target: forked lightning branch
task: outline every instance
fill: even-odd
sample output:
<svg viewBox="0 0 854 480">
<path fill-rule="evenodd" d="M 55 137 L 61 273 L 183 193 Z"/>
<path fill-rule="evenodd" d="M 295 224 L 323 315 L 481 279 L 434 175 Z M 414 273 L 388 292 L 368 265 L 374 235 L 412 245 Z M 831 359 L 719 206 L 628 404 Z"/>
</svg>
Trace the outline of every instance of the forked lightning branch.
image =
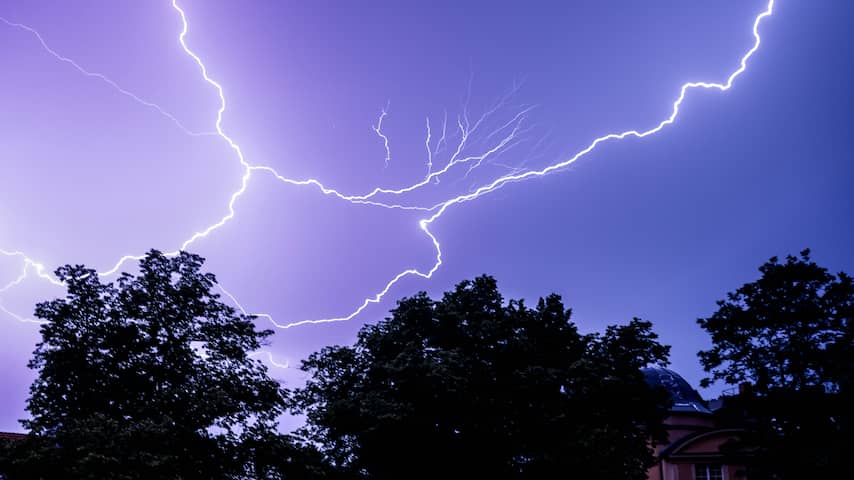
<svg viewBox="0 0 854 480">
<path fill-rule="evenodd" d="M 477 120 L 472 120 L 464 113 L 449 121 L 447 114 L 441 121 L 441 133 L 426 119 L 425 157 L 426 175 L 414 183 L 398 188 L 373 187 L 363 194 L 346 194 L 326 186 L 317 179 L 295 179 L 285 176 L 270 166 L 253 163 L 246 159 L 238 143 L 223 130 L 222 123 L 227 107 L 225 91 L 222 85 L 209 76 L 204 60 L 191 47 L 190 30 L 187 16 L 176 0 L 171 5 L 183 25 L 177 37 L 180 49 L 198 66 L 201 79 L 218 93 L 219 107 L 210 132 L 198 132 L 188 129 L 177 117 L 160 106 L 127 90 L 102 73 L 90 71 L 47 44 L 39 32 L 29 26 L 0 17 L 0 23 L 32 36 L 45 52 L 84 75 L 101 82 L 145 108 L 150 109 L 190 136 L 216 136 L 230 150 L 243 169 L 239 188 L 231 193 L 224 215 L 203 229 L 189 234 L 185 240 L 177 242 L 173 255 L 226 226 L 236 215 L 235 205 L 247 191 L 252 174 L 268 175 L 286 186 L 314 189 L 318 194 L 331 196 L 349 204 L 376 208 L 410 210 L 424 213 L 417 225 L 433 246 L 435 257 L 429 269 L 410 268 L 400 271 L 372 296 L 368 296 L 348 313 L 337 317 L 279 322 L 268 314 L 254 313 L 269 320 L 275 327 L 283 329 L 312 324 L 347 321 L 357 316 L 372 304 L 380 302 L 401 279 L 412 276 L 428 279 L 442 266 L 442 250 L 440 241 L 430 229 L 448 210 L 480 198 L 509 184 L 539 178 L 559 171 L 588 155 L 603 143 L 650 136 L 675 123 L 690 91 L 700 89 L 730 90 L 737 78 L 746 71 L 750 58 L 758 51 L 761 41 L 759 30 L 761 22 L 773 14 L 774 0 L 769 0 L 766 7 L 754 20 L 752 30 L 754 42 L 741 58 L 737 68 L 722 82 L 690 82 L 682 85 L 672 107 L 670 115 L 646 129 L 609 133 L 596 138 L 583 149 L 563 160 L 539 169 L 515 168 L 505 174 L 461 194 L 426 204 L 411 201 L 412 193 L 436 185 L 440 179 L 454 172 L 465 174 L 506 154 L 517 142 L 524 131 L 529 108 L 523 108 L 496 122 L 494 118 L 505 105 L 508 97 L 501 98 Z M 63 286 L 43 264 L 27 254 L 24 246 L 15 246 L 13 250 L 0 247 L 0 254 L 20 261 L 20 269 L 15 277 L 0 287 L 0 312 L 20 321 L 39 323 L 3 307 L 2 299 L 32 275 L 58 286 Z M 384 166 L 392 160 L 390 141 L 381 128 L 389 112 L 387 104 L 372 128 L 382 141 L 385 151 Z M 138 254 L 128 254 L 118 259 L 112 267 L 98 274 L 104 276 L 113 275 L 128 262 L 143 258 Z M 248 310 L 230 293 L 220 285 L 220 289 L 245 314 Z M 475 134 L 490 141 L 478 143 L 478 151 L 472 152 Z M 434 169 L 435 162 L 440 159 L 442 168 Z M 268 353 L 271 364 L 280 367 L 287 366 L 275 363 Z"/>
</svg>

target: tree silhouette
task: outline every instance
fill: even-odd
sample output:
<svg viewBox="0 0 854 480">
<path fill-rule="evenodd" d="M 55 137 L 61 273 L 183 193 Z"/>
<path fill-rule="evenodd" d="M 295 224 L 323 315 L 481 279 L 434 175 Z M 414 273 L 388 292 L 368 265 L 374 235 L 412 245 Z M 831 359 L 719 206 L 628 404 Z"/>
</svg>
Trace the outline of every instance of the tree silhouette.
<svg viewBox="0 0 854 480">
<path fill-rule="evenodd" d="M 564 476 L 610 479 L 644 479 L 653 459 L 649 441 L 662 435 L 662 422 L 667 413 L 667 394 L 647 386 L 640 369 L 650 363 L 666 363 L 668 348 L 658 343 L 649 323 L 636 319 L 626 325 L 609 327 L 604 334 L 580 335 L 558 295 L 551 295 L 530 308 L 521 301 L 504 303 L 494 279 L 485 276 L 461 283 L 437 302 L 423 293 L 399 301 L 390 318 L 362 329 L 354 347 L 328 347 L 310 356 L 301 367 L 312 374 L 305 387 L 295 392 L 294 409 L 308 417 L 305 432 L 334 462 L 354 476 L 371 479 L 434 478 L 554 478 Z"/>
<path fill-rule="evenodd" d="M 301 451 L 289 438 L 276 434 L 276 417 L 283 412 L 287 393 L 267 374 L 265 365 L 248 357 L 273 332 L 256 330 L 250 317 L 238 314 L 214 294 L 215 276 L 201 271 L 203 258 L 183 252 L 172 259 L 153 249 L 140 263 L 139 275 L 122 274 L 116 283 L 102 283 L 96 271 L 80 266 L 63 266 L 55 272 L 67 287 L 67 297 L 37 304 L 35 315 L 48 322 L 41 327 L 42 338 L 28 366 L 39 371 L 26 406 L 32 417 L 22 423 L 30 431 L 26 440 L 9 445 L 0 459 L 0 470 L 10 478 L 151 479 L 283 478 L 282 469 L 261 460 L 273 449 Z"/>
<path fill-rule="evenodd" d="M 711 317 L 699 319 L 697 323 L 711 335 L 712 349 L 699 352 L 700 361 L 711 376 L 703 381 L 706 386 L 717 379 L 733 385 L 749 381 L 751 394 L 729 401 L 731 409 L 747 417 L 752 426 L 743 440 L 744 446 L 755 449 L 756 456 L 750 478 L 854 478 L 854 465 L 846 458 L 854 446 L 851 407 L 854 402 L 854 326 L 854 281 L 844 273 L 833 275 L 810 259 L 809 250 L 804 250 L 799 257 L 788 256 L 783 264 L 775 256 L 760 267 L 761 277 L 728 294 L 726 300 L 718 301 L 718 309 Z"/>
</svg>

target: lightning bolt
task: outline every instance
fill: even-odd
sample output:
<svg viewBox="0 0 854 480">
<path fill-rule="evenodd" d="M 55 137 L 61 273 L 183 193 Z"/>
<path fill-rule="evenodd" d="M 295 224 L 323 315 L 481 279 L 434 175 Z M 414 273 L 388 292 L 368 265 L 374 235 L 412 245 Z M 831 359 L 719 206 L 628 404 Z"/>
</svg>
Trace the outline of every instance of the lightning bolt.
<svg viewBox="0 0 854 480">
<path fill-rule="evenodd" d="M 8 257 L 16 257 L 22 259 L 24 267 L 23 273 L 23 277 L 13 282 L 2 289 L 0 289 L 0 293 L 2 293 L 8 289 L 21 284 L 26 279 L 28 270 L 32 269 L 38 277 L 49 282 L 54 285 L 59 286 L 63 286 L 63 284 L 48 273 L 46 268 L 44 265 L 33 260 L 23 252 L 19 251 L 11 251 L 0 248 L 0 255 Z"/>
<path fill-rule="evenodd" d="M 389 144 L 389 140 L 387 136 L 382 132 L 382 124 L 384 119 L 388 114 L 388 110 L 390 106 L 390 101 L 386 103 L 386 107 L 382 109 L 376 125 L 371 127 L 374 131 L 383 141 L 386 154 L 384 160 L 385 169 L 387 168 L 391 159 L 391 154 Z"/>
<path fill-rule="evenodd" d="M 39 32 L 32 27 L 19 23 L 13 22 L 1 16 L 0 21 L 10 27 L 25 31 L 35 37 L 45 51 L 58 60 L 71 66 L 85 76 L 99 80 L 107 84 L 121 94 L 144 106 L 152 109 L 170 120 L 180 129 L 185 133 L 191 136 L 215 136 L 216 132 L 197 132 L 188 128 L 173 115 L 154 103 L 146 100 L 127 90 L 105 75 L 101 73 L 89 71 L 81 66 L 73 60 L 60 54 L 50 47 Z"/>
<path fill-rule="evenodd" d="M 33 261 L 21 252 L 12 252 L 0 249 L 0 254 L 11 257 L 21 257 L 23 261 L 21 273 L 16 278 L 0 288 L 0 295 L 13 288 L 21 285 L 28 277 L 29 270 L 32 269 L 35 271 L 37 276 L 48 281 L 57 284 L 61 283 L 50 276 L 46 274 L 44 266 Z M 27 323 L 42 324 L 47 322 L 23 317 L 9 310 L 0 301 L 0 311 L 21 322 Z"/>
<path fill-rule="evenodd" d="M 289 364 L 290 362 L 286 360 L 284 364 L 276 361 L 273 356 L 271 352 L 265 350 L 261 351 L 254 352 L 248 355 L 250 357 L 266 356 L 268 363 L 273 366 L 280 369 L 287 369 L 291 366 Z"/>
<path fill-rule="evenodd" d="M 282 175 L 270 166 L 250 164 L 245 158 L 238 144 L 223 131 L 222 124 L 226 103 L 223 87 L 210 77 L 203 60 L 187 46 L 188 23 L 185 13 L 175 0 L 170 3 L 181 19 L 182 28 L 177 40 L 183 50 L 199 67 L 203 80 L 216 90 L 220 102 L 215 121 L 215 132 L 195 132 L 186 128 L 176 117 L 157 105 L 126 90 L 103 74 L 89 71 L 50 48 L 39 33 L 30 27 L 0 18 L 6 25 L 24 30 L 35 36 L 45 50 L 59 60 L 70 65 L 86 76 L 97 78 L 142 105 L 153 109 L 170 120 L 189 135 L 214 135 L 222 139 L 233 152 L 243 169 L 240 186 L 230 197 L 225 215 L 204 229 L 194 233 L 180 245 L 179 250 L 186 250 L 190 245 L 220 229 L 236 216 L 235 204 L 247 190 L 253 172 L 265 173 L 286 185 L 314 187 L 322 194 L 333 196 L 350 204 L 426 212 L 430 215 L 418 221 L 418 227 L 432 244 L 435 254 L 431 268 L 423 272 L 415 268 L 403 270 L 388 281 L 380 291 L 367 298 L 350 313 L 339 317 L 303 320 L 289 323 L 278 323 L 270 315 L 262 313 L 252 314 L 267 319 L 277 328 L 286 329 L 303 325 L 347 321 L 357 316 L 372 304 L 380 302 L 401 279 L 411 276 L 430 279 L 442 264 L 441 244 L 429 228 L 451 208 L 477 199 L 509 184 L 546 176 L 565 168 L 592 152 L 601 144 L 630 137 L 643 138 L 659 132 L 676 121 L 689 91 L 699 89 L 729 90 L 737 78 L 746 71 L 748 61 L 758 51 L 761 41 L 758 29 L 762 19 L 772 16 L 775 0 L 769 0 L 766 9 L 755 18 L 752 29 L 754 44 L 741 58 L 739 67 L 729 75 L 725 82 L 690 82 L 682 85 L 672 107 L 671 114 L 651 128 L 611 133 L 595 138 L 588 146 L 565 159 L 538 170 L 519 171 L 521 167 L 512 168 L 511 173 L 497 178 L 464 194 L 449 198 L 432 205 L 381 202 L 373 198 L 382 196 L 399 197 L 439 182 L 440 178 L 458 165 L 470 164 L 466 174 L 515 145 L 523 131 L 522 126 L 531 107 L 525 108 L 487 135 L 486 139 L 499 138 L 492 146 L 479 154 L 464 154 L 472 135 L 506 103 L 508 96 L 501 98 L 494 107 L 472 124 L 469 120 L 467 106 L 455 122 L 460 140 L 445 166 L 433 172 L 433 158 L 448 147 L 447 130 L 448 120 L 446 111 L 442 125 L 442 136 L 431 149 L 431 121 L 426 121 L 427 174 L 421 181 L 399 188 L 375 188 L 366 194 L 348 195 L 327 187 L 315 179 L 295 180 Z M 46 272 L 44 266 L 19 251 L 0 250 L 0 254 L 23 259 L 23 271 L 15 280 L 0 289 L 0 294 L 21 284 L 31 270 L 39 277 L 59 286 L 63 284 Z M 386 107 L 372 129 L 383 139 L 386 150 L 386 167 L 391 158 L 387 137 L 382 132 L 382 122 L 387 113 Z M 98 273 L 103 276 L 113 275 L 128 261 L 141 259 L 143 255 L 127 255 L 122 257 L 109 269 Z M 222 290 L 242 312 L 246 311 L 236 298 L 219 285 Z M 286 368 L 287 364 L 276 363 L 269 352 L 256 352 L 252 355 L 267 354 L 271 365 Z M 0 309 L 21 321 L 37 321 L 15 315 L 0 304 Z M 509 94 L 515 93 L 516 86 Z"/>
<path fill-rule="evenodd" d="M 746 71 L 748 61 L 758 50 L 761 43 L 761 38 L 758 29 L 763 19 L 772 15 L 775 0 L 769 0 L 766 9 L 755 18 L 752 30 L 755 41 L 753 45 L 742 57 L 738 68 L 732 72 L 724 83 L 706 82 L 691 82 L 683 84 L 678 97 L 673 103 L 671 115 L 651 128 L 643 131 L 633 130 L 607 134 L 596 138 L 585 148 L 564 160 L 539 170 L 530 170 L 523 173 L 502 176 L 468 194 L 452 198 L 439 205 L 435 212 L 429 217 L 419 221 L 419 227 L 432 241 L 437 252 L 435 262 L 429 271 L 421 272 L 416 269 L 405 270 L 390 280 L 382 290 L 373 297 L 366 299 L 358 308 L 348 315 L 334 318 L 300 321 L 282 325 L 276 324 L 279 328 L 288 328 L 308 324 L 339 322 L 350 320 L 359 314 L 372 303 L 378 303 L 396 283 L 406 276 L 415 275 L 429 280 L 442 264 L 442 254 L 440 244 L 429 228 L 436 221 L 450 208 L 481 197 L 495 191 L 508 184 L 545 176 L 571 165 L 591 152 L 602 143 L 631 137 L 642 138 L 655 134 L 676 121 L 688 91 L 699 88 L 725 91 L 731 88 L 735 79 Z"/>
</svg>

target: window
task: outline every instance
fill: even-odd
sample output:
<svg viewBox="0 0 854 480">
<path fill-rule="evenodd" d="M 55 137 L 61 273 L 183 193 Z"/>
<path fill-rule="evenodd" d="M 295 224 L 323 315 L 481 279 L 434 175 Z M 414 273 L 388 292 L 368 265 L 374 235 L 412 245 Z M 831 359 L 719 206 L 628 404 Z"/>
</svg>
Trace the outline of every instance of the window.
<svg viewBox="0 0 854 480">
<path fill-rule="evenodd" d="M 722 469 L 721 465 L 717 464 L 695 464 L 695 480 L 723 480 Z"/>
</svg>

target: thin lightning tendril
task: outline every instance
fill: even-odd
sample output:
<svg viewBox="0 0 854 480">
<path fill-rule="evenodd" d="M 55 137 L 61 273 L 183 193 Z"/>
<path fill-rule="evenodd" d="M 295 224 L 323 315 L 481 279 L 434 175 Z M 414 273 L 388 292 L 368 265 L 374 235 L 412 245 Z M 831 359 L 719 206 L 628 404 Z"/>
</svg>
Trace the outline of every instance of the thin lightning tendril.
<svg viewBox="0 0 854 480">
<path fill-rule="evenodd" d="M 388 111 L 390 107 L 390 101 L 388 101 L 385 108 L 382 109 L 376 125 L 371 127 L 374 131 L 383 141 L 386 154 L 384 160 L 384 168 L 388 167 L 391 160 L 391 153 L 389 145 L 389 140 L 387 136 L 382 132 L 382 125 L 384 118 L 388 115 Z"/>
<path fill-rule="evenodd" d="M 221 123 L 227 106 L 222 86 L 210 77 L 203 61 L 186 43 L 188 27 L 185 11 L 173 0 L 171 5 L 181 18 L 182 27 L 178 40 L 182 49 L 199 67 L 203 80 L 217 91 L 220 103 L 215 122 L 215 133 L 194 132 L 186 128 L 176 117 L 157 105 L 147 101 L 124 89 L 103 74 L 88 71 L 70 59 L 59 54 L 48 46 L 39 33 L 30 27 L 0 18 L 6 25 L 27 31 L 35 36 L 47 52 L 59 60 L 69 64 L 86 76 L 98 78 L 138 103 L 155 110 L 169 119 L 189 135 L 214 135 L 223 139 L 235 154 L 243 169 L 240 186 L 231 196 L 227 205 L 227 213 L 218 221 L 195 233 L 181 244 L 180 250 L 184 250 L 197 241 L 206 237 L 232 220 L 236 216 L 235 204 L 247 190 L 253 172 L 263 172 L 285 184 L 316 187 L 323 195 L 330 195 L 352 204 L 427 212 L 429 216 L 418 221 L 418 226 L 431 242 L 435 252 L 435 259 L 430 269 L 425 272 L 412 268 L 402 271 L 388 281 L 382 289 L 372 297 L 368 297 L 351 313 L 339 317 L 304 320 L 283 324 L 275 321 L 271 315 L 262 313 L 251 315 L 268 319 L 276 328 L 287 329 L 303 325 L 347 321 L 357 316 L 372 304 L 379 303 L 402 278 L 412 276 L 428 279 L 442 266 L 442 252 L 440 242 L 429 228 L 450 208 L 476 199 L 512 183 L 543 177 L 567 167 L 594 151 L 600 144 L 629 137 L 642 138 L 655 134 L 675 122 L 689 90 L 706 89 L 729 90 L 737 77 L 746 71 L 748 61 L 759 48 L 761 41 L 758 28 L 763 19 L 772 15 L 775 0 L 769 0 L 766 9 L 755 18 L 752 30 L 755 42 L 741 59 L 739 67 L 731 73 L 724 83 L 704 82 L 691 82 L 683 84 L 669 116 L 650 129 L 611 133 L 594 139 L 588 146 L 562 161 L 538 170 L 519 171 L 519 167 L 512 169 L 511 173 L 500 177 L 465 194 L 451 198 L 430 206 L 401 203 L 389 203 L 373 200 L 380 196 L 401 196 L 438 182 L 442 176 L 459 164 L 470 164 L 466 175 L 489 159 L 516 145 L 524 121 L 531 108 L 524 109 L 485 138 L 501 137 L 494 145 L 479 155 L 464 155 L 472 135 L 500 108 L 504 106 L 509 94 L 501 99 L 478 120 L 473 123 L 469 120 L 467 102 L 462 115 L 457 117 L 456 124 L 460 140 L 445 166 L 433 172 L 433 159 L 448 145 L 447 134 L 448 119 L 445 111 L 441 136 L 431 149 L 431 131 L 429 117 L 426 122 L 427 175 L 421 181 L 397 189 L 376 187 L 367 194 L 357 195 L 346 195 L 325 186 L 316 179 L 296 180 L 282 175 L 270 166 L 250 164 L 244 157 L 239 145 L 223 131 Z M 1 294 L 23 283 L 29 271 L 55 285 L 62 286 L 60 282 L 46 272 L 45 267 L 19 251 L 0 250 L 0 254 L 10 257 L 20 257 L 23 261 L 23 271 L 15 280 L 0 289 Z M 383 139 L 386 150 L 386 167 L 391 158 L 387 137 L 382 133 L 382 122 L 387 114 L 386 106 L 373 129 Z M 127 261 L 142 259 L 142 255 L 125 255 L 110 269 L 98 274 L 103 276 L 112 275 Z M 266 354 L 271 365 L 287 369 L 287 364 L 276 363 L 270 352 L 258 351 L 253 356 Z M 218 285 L 221 291 L 245 314 L 249 315 L 235 297 Z M 0 310 L 21 321 L 42 323 L 13 314 L 0 303 Z"/>
<path fill-rule="evenodd" d="M 425 146 L 427 154 L 428 159 L 427 164 L 427 179 L 430 175 L 432 170 L 432 159 L 433 153 L 431 149 L 430 143 L 431 139 L 431 130 L 429 117 L 426 117 L 426 132 Z"/>
<path fill-rule="evenodd" d="M 155 110 L 163 116 L 171 120 L 177 127 L 190 136 L 216 136 L 217 132 L 197 132 L 188 128 L 173 115 L 168 112 L 155 103 L 148 101 L 125 89 L 104 74 L 87 70 L 71 59 L 60 54 L 51 48 L 46 42 L 40 33 L 31 27 L 20 23 L 13 22 L 1 16 L 0 21 L 8 26 L 23 30 L 34 36 L 45 50 L 56 59 L 62 62 L 70 65 L 85 76 L 98 79 L 106 83 L 118 92 L 132 99 L 136 102 L 142 105 Z"/>
<path fill-rule="evenodd" d="M 290 362 L 286 360 L 284 364 L 276 361 L 273 356 L 271 352 L 265 350 L 261 351 L 254 352 L 248 355 L 250 357 L 266 356 L 269 364 L 277 368 L 282 369 L 290 369 Z"/>
</svg>

